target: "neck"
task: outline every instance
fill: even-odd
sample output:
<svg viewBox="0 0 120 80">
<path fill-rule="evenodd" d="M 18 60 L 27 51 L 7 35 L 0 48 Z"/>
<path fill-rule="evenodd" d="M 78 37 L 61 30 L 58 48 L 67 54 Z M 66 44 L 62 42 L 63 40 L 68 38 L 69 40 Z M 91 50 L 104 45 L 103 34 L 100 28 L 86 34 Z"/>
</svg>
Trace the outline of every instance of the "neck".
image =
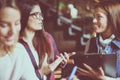
<svg viewBox="0 0 120 80">
<path fill-rule="evenodd" d="M 15 45 L 8 46 L 4 45 L 1 44 L 0 49 L 0 57 L 4 56 L 9 53 L 12 53 L 15 46 Z"/>
<path fill-rule="evenodd" d="M 104 34 L 101 34 L 101 35 L 103 39 L 104 40 L 110 37 L 112 34 L 106 34 L 108 33 Z"/>
<path fill-rule="evenodd" d="M 109 38 L 113 33 L 112 32 L 111 28 L 110 28 L 105 31 L 106 32 L 101 33 L 102 38 L 105 39 Z"/>
<path fill-rule="evenodd" d="M 28 43 L 30 43 L 31 44 L 35 34 L 35 32 L 31 31 L 26 29 L 24 32 L 24 36 L 23 34 L 22 39 Z"/>
<path fill-rule="evenodd" d="M 2 49 L 0 49 L 0 57 L 2 57 L 6 55 L 6 51 L 5 51 Z"/>
</svg>

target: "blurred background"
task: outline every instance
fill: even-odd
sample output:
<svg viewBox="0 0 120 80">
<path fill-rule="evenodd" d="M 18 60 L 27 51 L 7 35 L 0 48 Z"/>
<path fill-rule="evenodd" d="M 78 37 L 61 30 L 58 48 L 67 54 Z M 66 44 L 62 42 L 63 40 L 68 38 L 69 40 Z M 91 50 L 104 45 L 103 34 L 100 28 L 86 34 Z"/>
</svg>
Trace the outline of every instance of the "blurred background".
<svg viewBox="0 0 120 80">
<path fill-rule="evenodd" d="M 63 51 L 70 52 L 75 51 L 81 53 L 83 53 L 83 51 L 85 47 L 86 42 L 90 37 L 91 32 L 92 34 L 92 21 L 93 17 L 92 13 L 93 7 L 95 4 L 99 2 L 99 0 L 40 0 L 40 5 L 43 13 L 44 21 L 44 26 L 46 31 L 50 33 L 54 38 L 56 42 L 58 49 L 61 52 L 65 52 Z"/>
</svg>

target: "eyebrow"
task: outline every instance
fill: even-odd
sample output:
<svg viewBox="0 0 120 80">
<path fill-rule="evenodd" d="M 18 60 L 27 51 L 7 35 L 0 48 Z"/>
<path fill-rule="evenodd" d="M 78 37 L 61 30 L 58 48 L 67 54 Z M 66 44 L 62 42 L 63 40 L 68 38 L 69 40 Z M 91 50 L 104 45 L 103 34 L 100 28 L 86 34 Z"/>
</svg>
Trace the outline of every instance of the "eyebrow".
<svg viewBox="0 0 120 80">
<path fill-rule="evenodd" d="M 0 20 L 0 23 L 8 24 L 8 22 Z"/>
<path fill-rule="evenodd" d="M 97 13 L 98 14 L 93 14 L 93 16 L 101 16 L 101 14 Z"/>
<path fill-rule="evenodd" d="M 0 23 L 7 24 L 8 24 L 10 23 L 6 21 L 0 20 Z M 16 22 L 20 20 L 18 19 L 17 19 Z"/>
</svg>

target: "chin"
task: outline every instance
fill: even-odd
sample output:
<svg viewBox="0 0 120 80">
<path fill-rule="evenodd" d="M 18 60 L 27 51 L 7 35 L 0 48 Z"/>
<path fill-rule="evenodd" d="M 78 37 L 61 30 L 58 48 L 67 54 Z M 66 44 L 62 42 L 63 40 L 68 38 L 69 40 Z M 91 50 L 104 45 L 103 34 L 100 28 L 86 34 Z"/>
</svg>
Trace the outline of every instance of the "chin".
<svg viewBox="0 0 120 80">
<path fill-rule="evenodd" d="M 38 30 L 42 30 L 44 28 L 37 28 L 39 29 L 35 29 Z"/>
<path fill-rule="evenodd" d="M 10 41 L 12 42 L 6 42 L 5 45 L 8 46 L 12 46 L 17 42 L 13 41 Z"/>
<path fill-rule="evenodd" d="M 12 46 L 16 44 L 18 40 L 18 38 L 15 39 L 10 41 L 7 41 L 5 42 L 6 46 Z"/>
<path fill-rule="evenodd" d="M 2 42 L 4 43 L 0 43 L 1 47 L 0 45 L 0 49 L 1 49 L 7 53 L 9 52 L 13 52 L 14 48 L 16 43 L 14 42 Z"/>
</svg>

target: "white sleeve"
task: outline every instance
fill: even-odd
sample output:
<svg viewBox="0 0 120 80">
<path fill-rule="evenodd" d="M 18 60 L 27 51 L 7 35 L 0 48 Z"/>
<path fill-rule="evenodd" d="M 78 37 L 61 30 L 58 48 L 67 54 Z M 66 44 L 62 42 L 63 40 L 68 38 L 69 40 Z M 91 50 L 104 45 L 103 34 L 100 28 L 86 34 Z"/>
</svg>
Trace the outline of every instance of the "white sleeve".
<svg viewBox="0 0 120 80">
<path fill-rule="evenodd" d="M 120 76 L 119 78 L 114 78 L 105 76 L 105 80 L 120 80 Z"/>
<path fill-rule="evenodd" d="M 24 59 L 22 60 L 23 62 L 23 69 L 22 78 L 21 76 L 20 80 L 39 80 L 35 73 L 35 70 L 33 66 L 29 56 L 27 52 L 23 46 L 22 51 L 21 55 L 22 53 L 23 55 L 21 59 Z"/>
</svg>

